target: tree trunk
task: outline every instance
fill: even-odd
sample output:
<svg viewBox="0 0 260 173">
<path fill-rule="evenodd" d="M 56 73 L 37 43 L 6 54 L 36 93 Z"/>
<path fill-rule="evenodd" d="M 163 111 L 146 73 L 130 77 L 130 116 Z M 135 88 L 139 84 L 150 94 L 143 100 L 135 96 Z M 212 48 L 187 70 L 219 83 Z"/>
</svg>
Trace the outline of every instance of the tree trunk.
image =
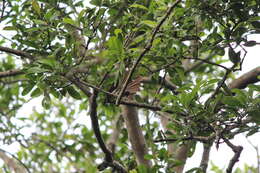
<svg viewBox="0 0 260 173">
<path fill-rule="evenodd" d="M 144 165 L 147 167 L 151 167 L 151 161 L 144 158 L 145 155 L 148 154 L 148 151 L 145 139 L 140 126 L 139 121 L 137 109 L 135 107 L 131 106 L 121 105 L 123 116 L 126 126 L 128 133 L 128 137 L 130 141 L 132 148 L 136 158 L 138 166 L 139 165 Z"/>
<path fill-rule="evenodd" d="M 189 144 L 187 143 L 180 145 L 182 146 L 177 146 L 177 144 L 171 143 L 167 145 L 169 155 L 173 155 L 174 159 L 175 159 L 182 162 L 183 164 L 179 166 L 174 167 L 173 170 L 177 173 L 182 173 L 188 156 Z M 168 120 L 167 116 L 160 116 L 161 122 L 162 125 L 165 131 L 169 131 L 173 133 L 175 133 L 174 131 L 167 128 L 167 123 L 168 125 L 169 119 Z M 168 165 L 169 167 L 171 166 L 169 165 Z M 164 112 L 163 114 L 165 114 Z"/>
</svg>

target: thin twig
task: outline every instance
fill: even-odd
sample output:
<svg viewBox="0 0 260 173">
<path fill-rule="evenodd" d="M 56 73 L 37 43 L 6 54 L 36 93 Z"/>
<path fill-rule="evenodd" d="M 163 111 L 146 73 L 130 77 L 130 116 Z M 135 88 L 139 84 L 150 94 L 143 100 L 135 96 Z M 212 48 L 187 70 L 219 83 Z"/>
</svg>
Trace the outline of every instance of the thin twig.
<svg viewBox="0 0 260 173">
<path fill-rule="evenodd" d="M 179 59 L 175 59 L 174 61 L 164 65 L 160 68 L 153 70 L 152 69 L 150 73 L 153 73 L 151 74 L 159 72 L 164 69 L 166 69 L 172 65 L 179 61 Z"/>
<path fill-rule="evenodd" d="M 6 3 L 5 5 L 6 1 L 4 0 L 2 2 L 2 9 L 0 19 L 3 18 L 5 9 L 6 7 Z"/>
<path fill-rule="evenodd" d="M 185 59 L 191 59 L 201 61 L 206 63 L 209 64 L 213 65 L 218 66 L 226 70 L 228 70 L 230 69 L 222 65 L 209 61 L 206 59 L 197 58 L 187 57 L 182 57 Z"/>
<path fill-rule="evenodd" d="M 206 102 L 211 99 L 213 98 L 219 93 L 220 89 L 224 84 L 228 76 L 233 70 L 235 67 L 235 65 L 234 65 L 229 69 L 228 69 L 222 79 L 218 84 L 217 87 L 214 92 L 209 98 Z"/>
<path fill-rule="evenodd" d="M 170 142 L 183 141 L 194 140 L 202 142 L 207 142 L 213 139 L 214 139 L 214 137 L 216 136 L 212 135 L 207 137 L 205 136 L 191 136 L 179 138 L 169 138 L 154 140 L 155 143 L 166 142 Z"/>
<path fill-rule="evenodd" d="M 104 13 L 99 20 L 99 22 L 95 27 L 93 24 L 93 32 L 94 34 L 92 36 L 88 37 L 88 40 L 86 46 L 85 45 L 86 50 L 87 50 L 90 43 L 92 39 L 96 36 L 97 32 L 97 30 L 103 20 L 103 18 L 105 15 L 104 14 L 106 13 Z"/>
<path fill-rule="evenodd" d="M 116 101 L 116 105 L 118 105 L 127 87 L 128 83 L 129 83 L 134 72 L 137 66 L 146 53 L 151 49 L 153 42 L 157 33 L 162 25 L 171 13 L 176 6 L 182 1 L 180 0 L 176 0 L 173 4 L 167 11 L 165 15 L 154 29 L 152 33 L 151 39 L 150 39 L 148 43 L 145 47 L 144 49 L 139 56 L 131 68 L 127 76 L 125 83 L 124 83 L 122 88 L 119 93 L 118 97 Z"/>
</svg>

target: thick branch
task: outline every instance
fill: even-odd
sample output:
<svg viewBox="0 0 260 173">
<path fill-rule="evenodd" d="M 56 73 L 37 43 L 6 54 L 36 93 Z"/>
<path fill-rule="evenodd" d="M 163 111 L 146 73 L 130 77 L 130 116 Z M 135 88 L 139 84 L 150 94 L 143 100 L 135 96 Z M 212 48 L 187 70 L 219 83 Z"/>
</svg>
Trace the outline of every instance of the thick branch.
<svg viewBox="0 0 260 173">
<path fill-rule="evenodd" d="M 101 149 L 105 154 L 105 160 L 109 162 L 113 162 L 111 161 L 113 160 L 111 151 L 108 150 L 104 142 L 100 131 L 98 119 L 97 114 L 97 100 L 96 102 L 97 96 L 97 91 L 94 90 L 94 91 L 91 97 L 90 98 L 90 114 L 92 127 L 97 140 L 99 145 Z"/>
<path fill-rule="evenodd" d="M 137 109 L 136 108 L 131 106 L 127 106 L 123 105 L 121 107 L 123 111 L 123 117 L 125 121 L 126 126 L 128 133 L 128 137 L 132 146 L 132 148 L 137 160 L 137 162 L 140 166 L 140 164 L 144 165 L 148 167 L 151 167 L 151 163 L 150 161 L 145 159 L 145 155 L 148 154 L 148 151 L 144 136 L 142 133 L 142 130 L 140 126 Z"/>
<path fill-rule="evenodd" d="M 256 82 L 260 81 L 260 79 L 257 77 L 260 76 L 260 67 L 258 67 L 244 74 L 238 78 L 234 80 L 230 83 L 229 88 L 236 88 L 241 89 L 245 88 L 248 84 L 256 83 Z"/>
<path fill-rule="evenodd" d="M 124 83 L 122 88 L 120 92 L 116 101 L 117 106 L 118 105 L 126 89 L 137 66 L 146 53 L 151 49 L 153 42 L 157 33 L 162 25 L 171 13 L 176 6 L 182 1 L 180 0 L 176 0 L 172 5 L 167 11 L 165 15 L 154 29 L 152 33 L 151 39 L 149 40 L 147 45 L 146 45 L 144 49 L 139 56 L 131 68 L 127 76 L 125 83 Z"/>
<path fill-rule="evenodd" d="M 178 173 L 182 173 L 187 159 L 188 157 L 188 152 L 190 148 L 190 143 L 188 142 L 184 144 L 183 144 L 180 146 L 178 148 L 176 152 L 176 158 L 179 162 L 180 160 L 182 164 L 177 166 L 177 167 L 174 168 L 175 172 Z"/>
<path fill-rule="evenodd" d="M 95 89 L 94 91 L 90 98 L 90 114 L 92 127 L 96 138 L 101 149 L 105 155 L 105 160 L 102 164 L 98 166 L 98 169 L 101 171 L 107 168 L 107 167 L 111 167 L 119 171 L 119 172 L 126 173 L 126 170 L 118 163 L 113 161 L 112 153 L 111 152 L 106 146 L 103 139 L 100 131 L 98 119 L 97 114 L 97 95 L 98 93 Z"/>
<path fill-rule="evenodd" d="M 240 155 L 243 149 L 243 147 L 241 146 L 237 146 L 233 145 L 230 141 L 224 138 L 223 138 L 226 144 L 232 149 L 235 154 L 234 155 L 230 161 L 228 167 L 226 171 L 226 173 L 232 173 L 232 170 L 236 162 L 240 161 L 239 160 Z"/>
<path fill-rule="evenodd" d="M 119 137 L 120 132 L 122 128 L 123 120 L 123 118 L 121 114 L 119 114 L 116 118 L 112 125 L 113 129 L 112 133 L 109 138 L 107 144 L 108 147 L 111 151 L 113 154 L 115 151 L 116 143 Z"/>
<path fill-rule="evenodd" d="M 174 168 L 173 168 L 176 173 L 180 173 L 183 172 L 184 164 L 186 161 L 187 158 L 188 144 L 184 144 L 180 146 L 178 146 L 177 142 L 176 144 L 172 143 L 169 143 L 167 146 L 168 151 L 169 155 L 173 155 L 175 159 L 181 161 L 183 164 L 180 165 L 176 167 L 174 164 Z M 177 132 L 172 129 L 173 128 L 168 128 L 168 124 L 171 119 L 166 116 L 164 112 L 164 114 L 160 116 L 161 120 L 161 123 L 165 131 L 169 131 L 174 134 Z M 172 167 L 169 163 L 168 166 L 170 168 Z"/>
<path fill-rule="evenodd" d="M 200 166 L 200 167 L 202 170 L 202 171 L 206 173 L 208 165 L 209 159 L 210 151 L 212 144 L 212 142 L 206 142 L 208 143 L 203 143 L 203 152 L 201 161 Z"/>
<path fill-rule="evenodd" d="M 19 56 L 25 57 L 29 59 L 33 59 L 32 60 L 36 58 L 34 57 L 28 53 L 20 50 L 17 50 L 1 46 L 0 47 L 0 51 L 13 54 Z"/>
<path fill-rule="evenodd" d="M 0 150 L 0 157 L 8 167 L 16 173 L 26 173 L 26 172 L 30 173 L 30 172 L 26 165 L 20 160 L 16 157 L 10 153 L 7 154 L 9 154 L 14 158 L 11 158 L 6 154 L 7 152 L 1 149 Z M 16 160 L 19 162 L 18 164 L 16 161 Z"/>
<path fill-rule="evenodd" d="M 0 78 L 8 77 L 13 76 L 24 74 L 24 72 L 22 70 L 18 69 L 14 69 L 12 70 L 1 72 L 0 73 Z"/>
</svg>

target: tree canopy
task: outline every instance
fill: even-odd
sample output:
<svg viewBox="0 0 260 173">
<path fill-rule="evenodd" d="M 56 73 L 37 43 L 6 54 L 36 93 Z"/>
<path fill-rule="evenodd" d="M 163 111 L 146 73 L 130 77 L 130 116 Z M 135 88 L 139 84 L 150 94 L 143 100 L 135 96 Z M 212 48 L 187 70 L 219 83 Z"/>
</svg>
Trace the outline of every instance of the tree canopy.
<svg viewBox="0 0 260 173">
<path fill-rule="evenodd" d="M 101 171 L 114 172 L 148 173 L 153 172 L 182 172 L 187 158 L 193 156 L 197 142 L 203 143 L 204 149 L 197 167 L 189 172 L 207 172 L 210 150 L 213 144 L 217 147 L 225 142 L 235 154 L 227 165 L 226 172 L 231 173 L 243 150 L 242 146 L 231 141 L 237 134 L 244 133 L 249 136 L 259 132 L 260 114 L 260 87 L 257 83 L 260 79 L 260 66 L 241 76 L 236 75 L 243 67 L 243 62 L 247 60 L 246 47 L 260 46 L 257 41 L 249 39 L 249 35 L 260 34 L 260 4 L 258 0 L 138 0 L 93 0 L 89 1 L 77 0 L 2 0 L 0 8 L 0 25 L 4 31 L 0 33 L 0 137 L 1 145 L 19 144 L 16 154 L 11 154 L 1 149 L 0 156 L 4 163 L 3 170 L 18 172 L 85 172 L 89 173 Z M 32 114 L 21 114 L 20 109 L 32 109 Z M 28 105 L 32 100 L 41 101 L 40 105 Z M 260 62 L 256 54 L 255 63 Z"/>
</svg>

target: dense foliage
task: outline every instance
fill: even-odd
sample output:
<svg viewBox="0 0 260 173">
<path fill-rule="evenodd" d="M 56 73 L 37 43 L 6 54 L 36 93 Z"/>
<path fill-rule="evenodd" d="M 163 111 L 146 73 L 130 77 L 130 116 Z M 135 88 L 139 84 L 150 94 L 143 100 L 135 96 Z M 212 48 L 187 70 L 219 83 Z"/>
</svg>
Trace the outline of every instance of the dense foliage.
<svg viewBox="0 0 260 173">
<path fill-rule="evenodd" d="M 247 59 L 245 48 L 260 45 L 254 40 L 248 40 L 248 36 L 260 33 L 260 5 L 258 0 L 174 0 L 142 0 L 138 1 L 128 0 L 93 0 L 89 1 L 57 0 L 2 0 L 1 5 L 0 21 L 4 32 L 1 32 L 0 45 L 1 56 L 0 75 L 0 137 L 1 145 L 19 144 L 15 162 L 28 172 L 95 172 L 99 170 L 124 172 L 126 170 L 133 172 L 181 172 L 186 159 L 193 155 L 197 142 L 204 142 L 204 151 L 201 163 L 190 172 L 205 172 L 208 164 L 207 153 L 214 142 L 218 148 L 224 141 L 235 153 L 227 167 L 227 172 L 231 172 L 242 150 L 241 146 L 229 142 L 236 135 L 242 133 L 253 135 L 259 131 L 260 113 L 260 87 L 256 83 L 259 79 L 260 69 L 256 68 L 241 78 L 235 77 L 237 71 L 243 69 L 243 61 Z M 141 134 L 132 134 L 145 139 L 143 150 L 139 156 L 134 152 L 141 148 L 132 148 L 135 137 L 131 138 L 130 127 L 124 125 L 136 113 L 137 107 L 141 124 L 135 122 Z M 151 161 L 146 164 L 138 161 L 140 156 Z M 6 164 L 2 170 L 15 169 L 14 166 Z M 35 102 L 41 102 L 41 105 L 29 105 Z M 256 63 L 260 57 L 255 57 Z M 126 113 L 128 118 L 121 115 Z M 102 140 L 106 145 L 102 147 Z M 183 153 L 178 151 L 184 149 Z"/>
</svg>

